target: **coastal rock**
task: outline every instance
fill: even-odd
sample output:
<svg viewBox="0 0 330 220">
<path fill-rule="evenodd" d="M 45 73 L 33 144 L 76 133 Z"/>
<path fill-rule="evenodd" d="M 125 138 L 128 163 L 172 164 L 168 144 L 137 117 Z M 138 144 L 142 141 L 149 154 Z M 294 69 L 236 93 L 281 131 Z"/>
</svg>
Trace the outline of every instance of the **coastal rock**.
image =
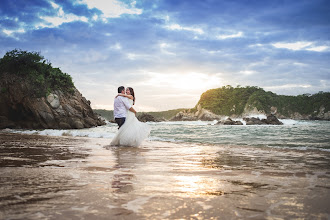
<svg viewBox="0 0 330 220">
<path fill-rule="evenodd" d="M 218 120 L 222 118 L 208 110 L 202 108 L 200 104 L 197 106 L 197 110 L 196 112 L 192 112 L 190 109 L 181 111 L 169 120 L 172 121 L 197 121 L 195 120 L 209 121 Z"/>
<path fill-rule="evenodd" d="M 55 94 L 52 93 L 48 95 L 47 98 L 48 103 L 50 104 L 52 108 L 57 109 L 60 105 L 59 97 Z"/>
<path fill-rule="evenodd" d="M 261 118 L 250 117 L 252 118 L 243 118 L 244 121 L 246 121 L 246 125 L 262 125 L 267 124 L 263 121 L 259 119 Z"/>
<path fill-rule="evenodd" d="M 263 114 L 264 116 L 265 112 L 261 110 L 259 111 L 257 108 L 250 105 L 246 105 L 242 114 L 242 117 L 248 117 L 250 115 L 258 115 Z"/>
<path fill-rule="evenodd" d="M 283 123 L 279 121 L 275 115 L 271 114 L 269 115 L 267 115 L 267 119 L 263 119 L 262 122 L 263 120 L 266 124 L 275 125 L 283 125 Z"/>
<path fill-rule="evenodd" d="M 270 108 L 270 110 L 271 114 L 275 115 L 277 112 L 277 107 L 273 106 Z"/>
<path fill-rule="evenodd" d="M 161 121 L 155 118 L 155 117 L 151 115 L 146 113 L 142 113 L 141 115 L 137 116 L 138 120 L 142 122 L 158 122 Z"/>
<path fill-rule="evenodd" d="M 90 106 L 90 101 L 89 103 L 75 87 L 71 93 L 65 93 L 59 90 L 51 92 L 47 97 L 38 97 L 33 94 L 33 90 L 27 80 L 17 75 L 11 75 L 3 73 L 0 83 L 0 87 L 3 92 L 0 93 L 0 129 L 5 128 L 14 128 L 43 129 L 49 128 L 56 129 L 67 129 L 74 128 L 76 129 L 87 128 L 105 124 L 104 120 L 101 119 L 95 114 Z"/>
<path fill-rule="evenodd" d="M 188 112 L 185 110 L 178 112 L 175 116 L 170 119 L 170 121 L 193 121 L 197 120 L 197 117 L 192 113 Z"/>
<path fill-rule="evenodd" d="M 270 114 L 269 116 L 268 114 L 266 119 L 262 119 L 262 120 L 258 118 L 253 117 L 249 118 L 244 118 L 242 119 L 246 121 L 246 125 L 283 125 L 283 123 L 279 121 L 275 115 Z"/>
<path fill-rule="evenodd" d="M 219 121 L 215 124 L 218 125 L 242 125 L 244 124 L 240 121 L 235 121 L 230 118 L 228 118 L 224 121 Z"/>
<path fill-rule="evenodd" d="M 330 111 L 326 112 L 325 111 L 325 107 L 323 106 L 321 106 L 319 110 L 319 112 L 317 116 L 315 116 L 319 119 L 328 120 L 330 120 Z"/>
<path fill-rule="evenodd" d="M 220 119 L 221 118 L 217 115 L 213 113 L 208 110 L 204 109 L 200 109 L 200 110 L 196 112 L 197 118 L 198 120 L 207 121 L 211 121 Z"/>
<path fill-rule="evenodd" d="M 13 128 L 15 127 L 15 123 L 9 120 L 8 119 L 8 118 L 4 116 L 0 116 L 0 129 L 9 128 Z"/>
</svg>

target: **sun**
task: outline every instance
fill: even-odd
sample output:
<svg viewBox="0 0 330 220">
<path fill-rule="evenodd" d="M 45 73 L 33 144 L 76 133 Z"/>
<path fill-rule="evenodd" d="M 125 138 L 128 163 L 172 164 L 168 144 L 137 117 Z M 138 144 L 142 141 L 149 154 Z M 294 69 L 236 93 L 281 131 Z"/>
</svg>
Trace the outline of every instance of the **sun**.
<svg viewBox="0 0 330 220">
<path fill-rule="evenodd" d="M 211 88 L 219 87 L 222 81 L 218 74 L 212 74 L 214 75 L 209 74 L 194 72 L 189 72 L 185 73 L 150 73 L 148 82 L 144 82 L 150 85 L 161 85 L 170 89 L 188 90 L 192 90 L 205 91 Z"/>
</svg>

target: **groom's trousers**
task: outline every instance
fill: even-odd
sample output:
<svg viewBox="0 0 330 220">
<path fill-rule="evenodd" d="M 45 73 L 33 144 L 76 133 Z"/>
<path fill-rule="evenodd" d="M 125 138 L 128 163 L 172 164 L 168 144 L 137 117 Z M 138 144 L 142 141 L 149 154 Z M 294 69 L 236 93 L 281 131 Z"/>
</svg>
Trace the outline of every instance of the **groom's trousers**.
<svg viewBox="0 0 330 220">
<path fill-rule="evenodd" d="M 125 122 L 126 118 L 124 117 L 122 118 L 115 118 L 115 120 L 119 127 L 118 130 Z"/>
</svg>

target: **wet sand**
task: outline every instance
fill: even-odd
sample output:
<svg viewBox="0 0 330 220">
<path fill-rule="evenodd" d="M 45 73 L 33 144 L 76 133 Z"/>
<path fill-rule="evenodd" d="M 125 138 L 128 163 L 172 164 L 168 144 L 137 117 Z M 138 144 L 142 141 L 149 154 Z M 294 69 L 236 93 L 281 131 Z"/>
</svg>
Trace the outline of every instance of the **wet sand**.
<svg viewBox="0 0 330 220">
<path fill-rule="evenodd" d="M 56 137 L 33 135 L 11 134 L 1 132 L 0 137 L 0 219 L 290 219 L 294 218 L 307 219 L 330 219 L 330 153 L 316 150 L 309 151 L 235 146 L 204 145 L 187 143 L 145 142 L 138 148 L 109 146 L 111 139 L 97 138 Z"/>
</svg>

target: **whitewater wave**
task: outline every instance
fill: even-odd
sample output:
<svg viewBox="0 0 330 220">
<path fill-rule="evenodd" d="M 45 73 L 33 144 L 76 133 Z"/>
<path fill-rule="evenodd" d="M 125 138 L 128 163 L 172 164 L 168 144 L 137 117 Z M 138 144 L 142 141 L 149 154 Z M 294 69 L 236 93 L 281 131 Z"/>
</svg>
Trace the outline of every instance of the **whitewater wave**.
<svg viewBox="0 0 330 220">
<path fill-rule="evenodd" d="M 110 138 L 110 139 L 114 137 L 117 130 L 117 124 L 108 123 L 105 125 L 92 128 L 80 129 L 66 129 L 62 130 L 56 129 L 34 130 L 16 129 L 4 129 L 5 132 L 15 133 L 30 134 L 34 134 L 50 136 L 65 136 L 80 137 L 103 138 Z M 193 126 L 205 126 L 214 125 L 217 123 L 217 119 L 213 121 L 182 121 L 160 122 L 147 122 L 152 126 L 174 125 Z M 280 121 L 285 125 L 289 126 L 294 125 L 308 124 L 308 121 L 300 121 L 289 119 L 281 119 Z M 150 137 L 149 140 L 166 141 L 179 141 L 174 139 L 165 139 L 158 137 Z M 244 127 L 247 123 L 241 118 L 236 118 L 232 120 L 238 120 L 242 121 Z M 256 125 L 259 126 L 268 126 L 266 125 Z"/>
</svg>

